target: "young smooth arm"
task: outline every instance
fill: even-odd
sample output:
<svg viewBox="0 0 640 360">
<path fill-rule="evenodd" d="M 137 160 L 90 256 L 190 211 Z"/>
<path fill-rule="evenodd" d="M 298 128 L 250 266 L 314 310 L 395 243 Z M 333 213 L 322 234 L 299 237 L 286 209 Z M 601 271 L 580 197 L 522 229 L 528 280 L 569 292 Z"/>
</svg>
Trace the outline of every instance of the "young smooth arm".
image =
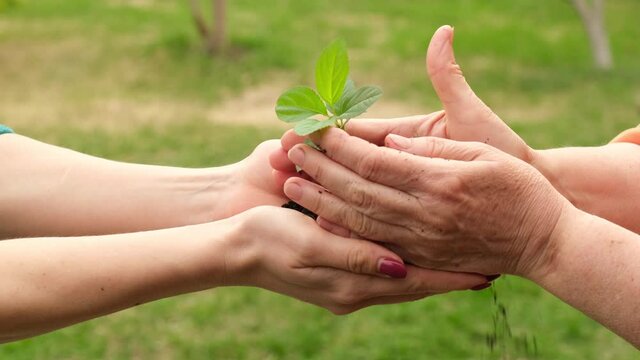
<svg viewBox="0 0 640 360">
<path fill-rule="evenodd" d="M 276 140 L 262 143 L 247 159 L 235 164 L 217 168 L 195 169 L 123 163 L 102 159 L 44 143 L 16 134 L 0 135 L 0 239 L 42 236 L 72 236 L 120 233 L 180 226 L 207 222 L 231 216 L 256 205 L 281 205 L 285 200 L 280 188 L 276 187 L 270 177 L 271 171 L 267 161 L 268 154 L 278 147 Z"/>
<path fill-rule="evenodd" d="M 290 296 L 328 309 L 337 314 L 344 314 L 372 305 L 416 300 L 426 296 L 458 289 L 466 289 L 487 283 L 484 276 L 433 271 L 403 265 L 401 259 L 389 250 L 367 241 L 337 237 L 321 229 L 309 218 L 292 210 L 263 206 L 217 222 L 167 229 L 127 234 L 55 238 L 32 238 L 0 241 L 0 343 L 32 336 L 154 300 L 179 294 L 223 286 L 256 286 Z"/>
</svg>

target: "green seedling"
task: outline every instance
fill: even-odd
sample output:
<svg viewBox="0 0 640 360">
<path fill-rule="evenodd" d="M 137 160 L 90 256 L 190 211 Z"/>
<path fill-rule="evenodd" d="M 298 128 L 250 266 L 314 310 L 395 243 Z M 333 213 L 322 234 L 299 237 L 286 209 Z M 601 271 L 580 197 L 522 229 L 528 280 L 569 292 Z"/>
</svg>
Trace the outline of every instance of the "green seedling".
<svg viewBox="0 0 640 360">
<path fill-rule="evenodd" d="M 278 99 L 276 105 L 276 113 L 279 119 L 288 123 L 295 123 L 294 131 L 301 136 L 308 135 L 322 129 L 332 126 L 344 129 L 349 120 L 362 114 L 382 96 L 382 90 L 375 86 L 365 86 L 357 88 L 354 83 L 349 77 L 349 62 L 345 42 L 341 40 L 336 40 L 323 50 L 316 64 L 315 76 L 316 84 L 316 90 L 306 86 L 298 86 L 285 91 Z"/>
</svg>

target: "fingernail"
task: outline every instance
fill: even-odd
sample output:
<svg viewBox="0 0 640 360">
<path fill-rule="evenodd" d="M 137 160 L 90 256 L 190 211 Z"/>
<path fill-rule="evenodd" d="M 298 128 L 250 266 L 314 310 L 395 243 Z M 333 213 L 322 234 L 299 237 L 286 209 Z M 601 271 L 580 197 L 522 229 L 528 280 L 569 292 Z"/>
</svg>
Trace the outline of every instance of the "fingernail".
<svg viewBox="0 0 640 360">
<path fill-rule="evenodd" d="M 393 147 L 401 149 L 406 149 L 410 147 L 411 145 L 411 140 L 402 136 L 397 135 L 393 134 L 389 134 L 386 139 L 391 143 L 392 147 Z"/>
<path fill-rule="evenodd" d="M 383 274 L 387 275 L 393 278 L 405 278 L 407 274 L 407 270 L 403 264 L 393 259 L 384 258 L 380 260 L 379 267 L 379 272 Z"/>
<path fill-rule="evenodd" d="M 299 166 L 302 166 L 304 161 L 304 151 L 298 147 L 294 147 L 296 148 L 291 149 L 288 154 L 289 159 L 295 164 Z"/>
<path fill-rule="evenodd" d="M 500 277 L 502 275 L 500 274 L 493 274 L 495 275 L 490 275 L 486 276 L 487 282 L 490 282 Z"/>
<path fill-rule="evenodd" d="M 485 284 L 478 285 L 471 288 L 471 290 L 475 291 L 479 291 L 487 288 L 491 286 L 491 284 L 489 283 L 483 283 Z"/>
<path fill-rule="evenodd" d="M 285 184 L 284 190 L 285 194 L 286 195 L 292 200 L 297 201 L 295 200 L 300 200 L 302 196 L 302 190 L 301 186 L 294 182 L 293 183 L 289 183 Z"/>
</svg>

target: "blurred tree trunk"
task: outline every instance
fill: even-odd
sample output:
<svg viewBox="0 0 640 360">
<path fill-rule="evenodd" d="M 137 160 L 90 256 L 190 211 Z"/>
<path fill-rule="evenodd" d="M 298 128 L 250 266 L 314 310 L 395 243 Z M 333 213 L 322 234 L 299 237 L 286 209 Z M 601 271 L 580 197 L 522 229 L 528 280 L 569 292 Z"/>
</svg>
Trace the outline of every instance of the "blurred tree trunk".
<svg viewBox="0 0 640 360">
<path fill-rule="evenodd" d="M 590 3 L 586 0 L 571 0 L 581 18 L 589 39 L 591 47 L 595 65 L 599 70 L 609 70 L 613 68 L 613 60 L 610 48 L 609 40 L 606 31 L 604 23 L 604 0 L 592 0 Z"/>
<path fill-rule="evenodd" d="M 219 52 L 224 48 L 226 39 L 226 0 L 211 0 L 212 2 L 211 8 L 213 13 L 212 16 L 212 24 L 208 25 L 203 13 L 200 0 L 189 0 L 190 8 L 193 20 L 207 52 L 212 55 Z"/>
</svg>

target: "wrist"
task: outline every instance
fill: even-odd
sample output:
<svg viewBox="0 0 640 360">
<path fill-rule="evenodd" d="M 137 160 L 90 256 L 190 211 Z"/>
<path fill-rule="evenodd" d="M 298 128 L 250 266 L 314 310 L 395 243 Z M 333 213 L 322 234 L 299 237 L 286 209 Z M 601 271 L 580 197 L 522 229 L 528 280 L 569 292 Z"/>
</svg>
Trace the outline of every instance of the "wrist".
<svg viewBox="0 0 640 360">
<path fill-rule="evenodd" d="M 219 234 L 214 241 L 213 247 L 217 254 L 216 258 L 221 259 L 220 264 L 222 268 L 219 286 L 228 286 L 255 285 L 255 271 L 259 266 L 260 257 L 256 245 L 256 239 L 259 239 L 259 234 L 254 231 L 256 225 L 252 215 L 253 208 L 237 215 L 215 222 L 219 229 Z"/>
<path fill-rule="evenodd" d="M 195 213 L 198 219 L 197 223 L 202 223 L 220 220 L 229 217 L 227 209 L 230 205 L 234 184 L 237 184 L 238 163 L 226 166 L 202 169 L 199 169 L 199 173 L 193 179 L 195 184 L 193 196 L 194 202 Z"/>
<path fill-rule="evenodd" d="M 565 261 L 565 254 L 571 254 L 571 250 L 567 249 L 571 247 L 571 235 L 575 229 L 581 225 L 589 215 L 567 202 L 563 207 L 559 217 L 552 230 L 544 248 L 542 249 L 538 260 L 534 267 L 531 267 L 527 273 L 523 274 L 524 277 L 540 285 L 544 284 L 555 275 Z"/>
<path fill-rule="evenodd" d="M 570 186 L 567 186 L 566 181 L 567 181 L 566 177 L 562 176 L 563 165 L 561 160 L 562 156 L 558 156 L 557 149 L 553 149 L 539 150 L 531 149 L 529 160 L 529 164 L 535 168 L 551 183 L 553 187 L 565 197 L 570 203 L 575 205 L 577 201 L 577 196 Z"/>
<path fill-rule="evenodd" d="M 201 289 L 226 286 L 242 285 L 240 277 L 245 269 L 249 267 L 242 250 L 242 245 L 243 238 L 241 235 L 241 221 L 235 217 L 208 223 L 190 226 L 191 232 L 186 236 L 192 238 L 201 240 L 196 250 L 197 261 L 195 261 L 196 273 L 201 274 L 202 284 Z"/>
</svg>

